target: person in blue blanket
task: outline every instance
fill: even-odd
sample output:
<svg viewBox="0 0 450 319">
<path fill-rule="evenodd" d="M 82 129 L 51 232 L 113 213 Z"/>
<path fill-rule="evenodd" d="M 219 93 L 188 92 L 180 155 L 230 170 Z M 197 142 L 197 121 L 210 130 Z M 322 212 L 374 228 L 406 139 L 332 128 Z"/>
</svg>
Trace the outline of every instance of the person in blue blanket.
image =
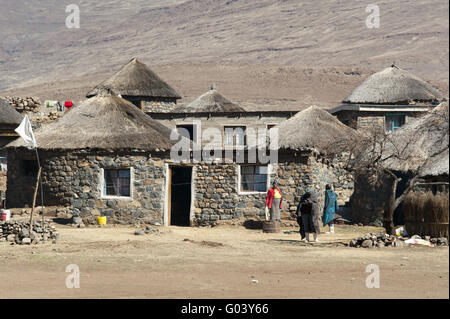
<svg viewBox="0 0 450 319">
<path fill-rule="evenodd" d="M 325 202 L 322 220 L 323 222 L 323 226 L 329 225 L 330 233 L 334 233 L 334 221 L 336 212 L 338 209 L 337 198 L 337 194 L 332 190 L 331 185 L 326 185 L 325 198 Z"/>
</svg>

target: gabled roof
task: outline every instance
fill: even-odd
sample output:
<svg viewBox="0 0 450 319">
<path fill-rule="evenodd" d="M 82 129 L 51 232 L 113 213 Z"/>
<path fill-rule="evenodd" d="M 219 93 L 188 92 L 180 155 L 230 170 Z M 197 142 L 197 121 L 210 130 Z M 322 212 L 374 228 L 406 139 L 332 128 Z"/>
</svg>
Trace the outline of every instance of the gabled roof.
<svg viewBox="0 0 450 319">
<path fill-rule="evenodd" d="M 185 105 L 180 106 L 175 109 L 174 112 L 187 113 L 212 112 L 210 113 L 233 112 L 245 112 L 245 109 L 227 99 L 212 86 L 210 90 L 193 101 Z"/>
<path fill-rule="evenodd" d="M 344 99 L 343 103 L 362 104 L 399 104 L 422 103 L 435 103 L 443 100 L 442 94 L 434 87 L 421 79 L 394 65 L 387 68 L 368 77 L 363 83 L 353 90 L 348 97 Z"/>
<path fill-rule="evenodd" d="M 164 151 L 169 150 L 172 145 L 170 138 L 170 129 L 155 121 L 131 103 L 115 95 L 102 93 L 94 97 L 86 100 L 80 105 L 70 111 L 56 122 L 44 125 L 35 132 L 37 142 L 39 149 L 56 150 L 67 150 L 90 149 L 125 150 Z M 10 143 L 7 147 L 12 148 L 25 146 L 21 138 Z"/>
<path fill-rule="evenodd" d="M 0 99 L 0 125 L 12 125 L 10 126 L 16 125 L 18 126 L 22 120 L 22 115 L 15 110 L 9 103 L 1 98 Z"/>
<path fill-rule="evenodd" d="M 98 85 L 86 95 L 88 98 L 96 95 L 103 91 L 110 91 L 123 96 L 162 98 L 171 98 L 180 99 L 181 97 L 178 93 L 149 68 L 144 64 L 135 58 L 134 58 L 109 78 Z"/>
<path fill-rule="evenodd" d="M 337 141 L 342 142 L 342 141 L 356 137 L 359 133 L 353 129 L 343 124 L 335 117 L 330 114 L 326 111 L 316 106 L 311 106 L 287 120 L 282 122 L 275 127 L 278 128 L 278 145 L 280 149 L 303 150 L 310 149 L 314 149 L 320 152 L 331 151 L 333 143 Z"/>
</svg>

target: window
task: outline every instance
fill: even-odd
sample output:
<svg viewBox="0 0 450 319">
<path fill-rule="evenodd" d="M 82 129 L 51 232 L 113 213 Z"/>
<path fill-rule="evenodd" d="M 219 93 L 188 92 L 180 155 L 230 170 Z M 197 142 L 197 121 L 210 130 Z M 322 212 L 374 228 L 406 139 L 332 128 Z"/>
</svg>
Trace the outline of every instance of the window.
<svg viewBox="0 0 450 319">
<path fill-rule="evenodd" d="M 225 146 L 245 146 L 246 144 L 246 127 L 244 126 L 226 126 L 228 127 L 224 127 L 224 142 Z"/>
<path fill-rule="evenodd" d="M 405 124 L 405 115 L 386 115 L 385 118 L 386 132 L 389 133 L 393 132 Z"/>
<path fill-rule="evenodd" d="M 130 197 L 131 191 L 130 193 L 131 176 L 130 169 L 104 169 L 104 195 L 111 196 Z"/>
<path fill-rule="evenodd" d="M 177 130 L 178 134 L 179 134 L 186 138 L 190 139 L 190 140 L 195 142 L 196 140 L 195 136 L 194 135 L 194 125 L 178 125 L 176 126 Z"/>
<path fill-rule="evenodd" d="M 244 165 L 246 166 L 241 166 L 241 191 L 248 192 L 266 192 L 267 190 L 268 166 L 248 165 Z"/>
</svg>

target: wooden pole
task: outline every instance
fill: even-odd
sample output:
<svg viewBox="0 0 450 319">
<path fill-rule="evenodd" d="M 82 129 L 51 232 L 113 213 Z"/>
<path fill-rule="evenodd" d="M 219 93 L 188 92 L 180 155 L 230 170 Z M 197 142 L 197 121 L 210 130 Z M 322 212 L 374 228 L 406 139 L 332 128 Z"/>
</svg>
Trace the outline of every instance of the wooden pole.
<svg viewBox="0 0 450 319">
<path fill-rule="evenodd" d="M 37 193 L 38 191 L 40 178 L 42 170 L 42 167 L 39 167 L 39 169 L 36 182 L 33 198 L 31 214 L 30 215 L 30 234 L 31 236 L 32 226 L 33 215 L 34 211 L 36 202 Z"/>
</svg>

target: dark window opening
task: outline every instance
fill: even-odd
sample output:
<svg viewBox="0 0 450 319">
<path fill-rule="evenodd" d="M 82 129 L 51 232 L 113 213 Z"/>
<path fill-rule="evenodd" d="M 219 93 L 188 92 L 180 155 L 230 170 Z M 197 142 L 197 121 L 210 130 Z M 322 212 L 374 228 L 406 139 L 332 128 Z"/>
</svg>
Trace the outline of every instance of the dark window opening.
<svg viewBox="0 0 450 319">
<path fill-rule="evenodd" d="M 130 197 L 131 193 L 130 191 L 131 177 L 130 169 L 104 169 L 104 195 L 113 196 Z"/>
<path fill-rule="evenodd" d="M 241 191 L 258 192 L 266 192 L 267 188 L 268 166 L 246 165 L 241 167 Z"/>
<path fill-rule="evenodd" d="M 36 160 L 23 160 L 22 165 L 23 163 L 23 168 L 24 176 L 31 177 L 37 177 L 38 171 L 39 170 L 38 163 Z"/>
<path fill-rule="evenodd" d="M 177 125 L 177 130 L 178 134 L 195 142 L 196 141 L 194 133 L 194 125 Z"/>
</svg>

